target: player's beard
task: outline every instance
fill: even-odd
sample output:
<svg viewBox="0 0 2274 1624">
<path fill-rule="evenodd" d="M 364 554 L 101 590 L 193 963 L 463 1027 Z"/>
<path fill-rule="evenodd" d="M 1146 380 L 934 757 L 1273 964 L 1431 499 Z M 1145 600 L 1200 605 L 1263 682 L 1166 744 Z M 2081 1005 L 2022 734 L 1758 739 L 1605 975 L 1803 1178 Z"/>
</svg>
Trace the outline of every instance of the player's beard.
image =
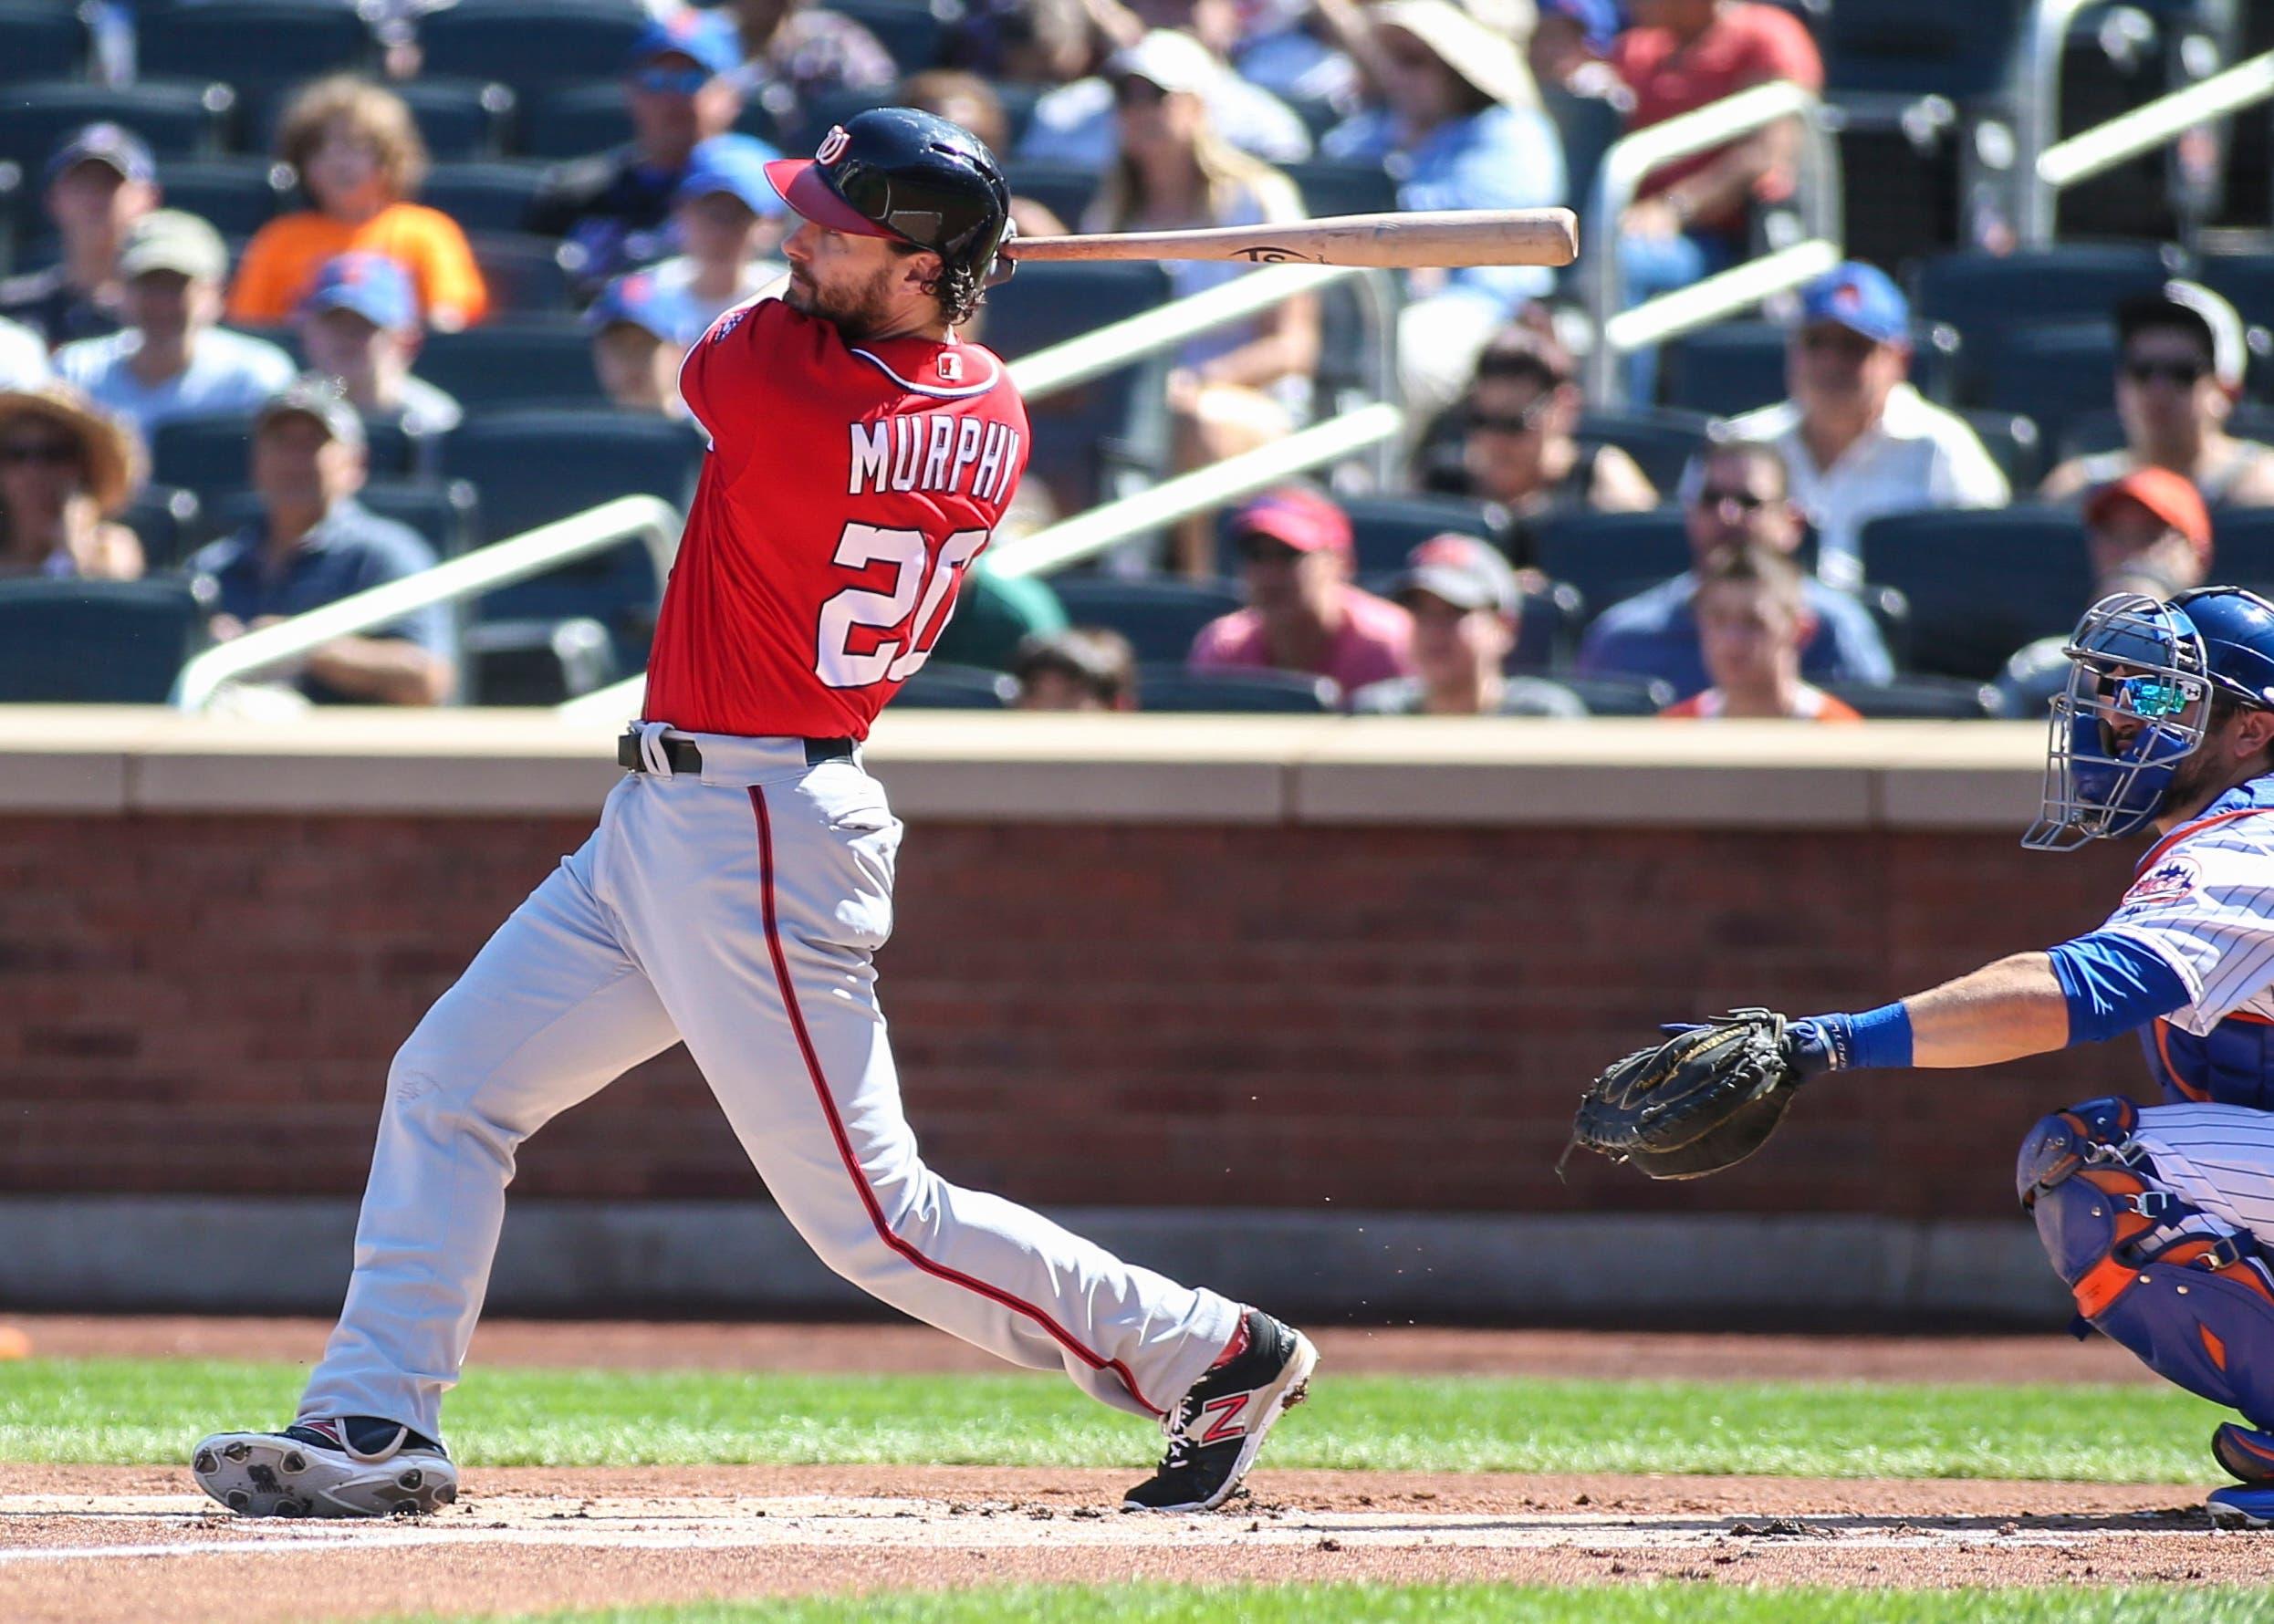
<svg viewBox="0 0 2274 1624">
<path fill-rule="evenodd" d="M 903 273 L 903 267 L 896 262 L 886 264 L 867 280 L 849 289 L 825 290 L 800 268 L 793 267 L 785 300 L 794 310 L 831 322 L 847 340 L 861 340 L 885 328 L 892 319 L 892 291 Z"/>
</svg>

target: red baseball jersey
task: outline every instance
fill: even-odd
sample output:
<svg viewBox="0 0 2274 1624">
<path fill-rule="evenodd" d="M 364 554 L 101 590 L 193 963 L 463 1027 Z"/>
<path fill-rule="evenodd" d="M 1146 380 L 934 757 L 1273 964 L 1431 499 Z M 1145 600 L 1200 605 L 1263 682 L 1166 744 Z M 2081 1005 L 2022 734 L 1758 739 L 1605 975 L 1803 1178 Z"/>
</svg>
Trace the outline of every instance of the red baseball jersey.
<svg viewBox="0 0 2274 1624">
<path fill-rule="evenodd" d="M 1023 470 L 1030 442 L 1025 409 L 1000 359 L 978 345 L 911 338 L 849 344 L 833 325 L 768 298 L 725 314 L 688 354 L 679 380 L 683 399 L 712 440 L 662 606 L 651 657 L 644 716 L 692 733 L 861 738 L 896 689 L 923 664 L 953 610 L 963 578 L 1001 519 Z"/>
</svg>

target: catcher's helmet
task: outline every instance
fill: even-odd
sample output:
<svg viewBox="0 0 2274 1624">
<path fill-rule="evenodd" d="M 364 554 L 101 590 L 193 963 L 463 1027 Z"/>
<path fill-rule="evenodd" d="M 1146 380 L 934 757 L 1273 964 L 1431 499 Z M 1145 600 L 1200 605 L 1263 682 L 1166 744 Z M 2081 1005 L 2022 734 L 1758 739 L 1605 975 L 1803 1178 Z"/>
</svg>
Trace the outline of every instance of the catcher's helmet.
<svg viewBox="0 0 2274 1624">
<path fill-rule="evenodd" d="M 2211 587 L 2183 593 L 2167 603 L 2136 594 L 2114 594 L 2090 609 L 2064 651 L 2072 662 L 2068 688 L 2053 701 L 2044 806 L 2024 845 L 2054 850 L 2139 831 L 2160 812 L 2178 764 L 2200 747 L 2210 725 L 2214 694 L 2256 708 L 2274 709 L 2274 603 L 2239 588 Z"/>
<path fill-rule="evenodd" d="M 767 164 L 767 179 L 797 214 L 831 230 L 897 239 L 938 254 L 950 269 L 965 269 L 984 280 L 1007 231 L 1010 194 L 994 156 L 978 138 L 946 120 L 906 107 L 870 109 L 828 131 L 812 160 L 783 159 Z"/>
</svg>

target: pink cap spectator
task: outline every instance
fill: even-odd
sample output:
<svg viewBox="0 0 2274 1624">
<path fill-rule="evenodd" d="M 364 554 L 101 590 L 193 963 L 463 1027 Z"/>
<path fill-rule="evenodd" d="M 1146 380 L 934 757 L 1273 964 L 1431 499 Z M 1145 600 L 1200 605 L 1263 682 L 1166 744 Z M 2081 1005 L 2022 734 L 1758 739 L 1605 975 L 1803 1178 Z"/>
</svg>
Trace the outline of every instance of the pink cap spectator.
<svg viewBox="0 0 2274 1624">
<path fill-rule="evenodd" d="M 1284 486 L 1262 494 L 1236 511 L 1229 530 L 1234 538 L 1252 535 L 1268 536 L 1299 552 L 1335 551 L 1350 557 L 1353 551 L 1353 536 L 1348 517 L 1338 505 L 1320 493 L 1299 486 Z"/>
</svg>

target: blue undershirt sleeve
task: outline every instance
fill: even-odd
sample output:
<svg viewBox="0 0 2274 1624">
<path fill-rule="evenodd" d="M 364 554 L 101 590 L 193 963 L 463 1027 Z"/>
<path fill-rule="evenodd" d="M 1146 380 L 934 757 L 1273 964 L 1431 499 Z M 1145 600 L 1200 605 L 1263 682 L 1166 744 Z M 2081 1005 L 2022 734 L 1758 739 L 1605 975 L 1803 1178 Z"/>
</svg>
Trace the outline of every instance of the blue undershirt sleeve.
<svg viewBox="0 0 2274 1624">
<path fill-rule="evenodd" d="M 2048 950 L 2052 967 L 2069 1005 L 2071 1045 L 2101 1041 L 2137 1028 L 2187 1004 L 2189 993 L 2179 973 L 2155 952 L 2123 934 L 2095 931 Z"/>
</svg>

